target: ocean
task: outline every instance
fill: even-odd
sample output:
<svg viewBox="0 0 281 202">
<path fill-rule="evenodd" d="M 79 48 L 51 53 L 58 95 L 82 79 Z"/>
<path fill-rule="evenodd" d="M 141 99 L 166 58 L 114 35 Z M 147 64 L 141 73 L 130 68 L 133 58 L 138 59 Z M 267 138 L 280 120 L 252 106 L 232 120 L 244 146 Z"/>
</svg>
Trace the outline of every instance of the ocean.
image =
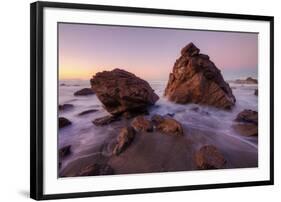
<svg viewBox="0 0 281 202">
<path fill-rule="evenodd" d="M 258 111 L 258 96 L 254 96 L 254 90 L 258 88 L 257 84 L 241 84 L 229 83 L 232 88 L 233 93 L 237 100 L 233 109 L 228 111 L 206 106 L 202 106 L 194 104 L 189 104 L 183 105 L 170 102 L 163 96 L 167 81 L 148 81 L 155 92 L 160 98 L 155 105 L 150 108 L 150 116 L 157 114 L 163 115 L 172 114 L 174 119 L 178 120 L 184 127 L 188 129 L 186 135 L 189 139 L 200 142 L 200 145 L 209 144 L 215 144 L 229 159 L 233 159 L 228 167 L 233 168 L 254 167 L 258 165 L 258 138 L 254 137 L 242 136 L 235 131 L 232 126 L 238 113 L 245 109 L 249 109 Z M 110 124 L 105 127 L 95 126 L 91 121 L 95 119 L 110 114 L 103 108 L 102 104 L 95 95 L 81 96 L 74 96 L 73 93 L 83 88 L 89 88 L 90 84 L 89 80 L 59 80 L 59 95 L 58 104 L 73 104 L 74 108 L 63 111 L 59 111 L 59 117 L 65 117 L 73 123 L 70 126 L 60 129 L 58 136 L 58 147 L 60 148 L 66 145 L 72 145 L 72 154 L 63 161 L 62 167 L 66 167 L 71 162 L 80 158 L 85 157 L 99 151 L 98 149 L 107 137 L 107 134 L 116 132 L 116 128 Z M 81 116 L 77 114 L 90 109 L 95 109 L 99 111 Z M 196 131 L 205 134 L 203 138 L 198 139 L 199 136 L 196 137 Z M 195 111 L 195 106 L 200 109 Z"/>
</svg>

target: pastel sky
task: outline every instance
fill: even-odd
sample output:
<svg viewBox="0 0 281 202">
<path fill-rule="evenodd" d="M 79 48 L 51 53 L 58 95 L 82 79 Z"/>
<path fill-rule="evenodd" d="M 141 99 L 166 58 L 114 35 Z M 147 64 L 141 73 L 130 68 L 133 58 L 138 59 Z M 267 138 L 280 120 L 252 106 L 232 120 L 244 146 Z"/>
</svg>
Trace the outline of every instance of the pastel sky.
<svg viewBox="0 0 281 202">
<path fill-rule="evenodd" d="M 95 73 L 105 70 L 111 70 L 115 68 L 121 68 L 131 72 L 144 79 L 151 80 L 166 80 L 173 67 L 175 61 L 180 55 L 180 50 L 191 41 L 200 49 L 202 53 L 209 55 L 211 59 L 222 72 L 224 77 L 228 79 L 240 78 L 250 76 L 257 77 L 258 66 L 258 34 L 252 33 L 221 32 L 209 31 L 150 28 L 111 26 L 79 24 L 73 24 L 59 23 L 59 79 L 90 79 Z"/>
</svg>

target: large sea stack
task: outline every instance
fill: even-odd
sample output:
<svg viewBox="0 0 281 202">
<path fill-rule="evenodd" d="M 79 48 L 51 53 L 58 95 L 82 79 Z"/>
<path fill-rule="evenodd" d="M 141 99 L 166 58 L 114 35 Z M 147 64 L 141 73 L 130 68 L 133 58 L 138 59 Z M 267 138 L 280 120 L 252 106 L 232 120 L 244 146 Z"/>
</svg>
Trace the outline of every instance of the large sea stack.
<svg viewBox="0 0 281 202">
<path fill-rule="evenodd" d="M 182 104 L 193 103 L 212 106 L 225 109 L 230 109 L 234 105 L 236 100 L 228 83 L 225 82 L 222 76 L 220 71 L 212 61 L 211 62 L 208 55 L 200 54 L 200 50 L 192 43 L 191 42 L 181 50 L 181 55 L 176 61 L 173 68 L 173 72 L 170 74 L 168 83 L 166 87 L 164 95 L 171 101 Z"/>
<path fill-rule="evenodd" d="M 124 113 L 135 113 L 137 112 L 142 113 L 146 111 L 148 106 L 153 105 L 159 98 L 154 92 L 154 91 L 146 81 L 140 78 L 129 72 L 119 69 L 115 69 L 111 71 L 105 71 L 98 73 L 90 80 L 92 88 L 96 94 L 98 98 L 103 104 L 105 108 L 110 114 L 115 115 L 120 115 Z"/>
</svg>

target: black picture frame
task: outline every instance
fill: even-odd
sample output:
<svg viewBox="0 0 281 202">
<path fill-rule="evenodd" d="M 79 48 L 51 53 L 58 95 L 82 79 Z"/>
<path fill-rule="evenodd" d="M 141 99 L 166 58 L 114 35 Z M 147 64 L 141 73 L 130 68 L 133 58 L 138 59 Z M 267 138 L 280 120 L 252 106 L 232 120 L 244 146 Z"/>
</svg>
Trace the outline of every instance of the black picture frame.
<svg viewBox="0 0 281 202">
<path fill-rule="evenodd" d="M 144 8 L 128 7 L 112 6 L 96 5 L 69 3 L 47 2 L 35 2 L 30 5 L 30 45 L 31 49 L 30 54 L 30 109 L 30 190 L 30 197 L 37 200 L 87 197 L 113 195 L 132 194 L 145 193 L 164 192 L 219 188 L 238 187 L 266 185 L 274 185 L 274 79 L 274 17 L 270 16 L 249 15 L 231 14 L 224 13 L 202 12 L 175 10 Z M 268 89 L 270 92 L 270 136 L 270 180 L 262 181 L 256 181 L 233 183 L 210 184 L 185 186 L 163 187 L 123 190 L 101 191 L 92 192 L 70 193 L 45 195 L 43 192 L 43 128 L 47 126 L 43 126 L 43 61 L 43 17 L 44 19 L 43 10 L 45 7 L 55 8 L 88 10 L 111 11 L 137 13 L 160 14 L 168 15 L 204 17 L 245 20 L 266 21 L 270 23 L 270 89 Z"/>
</svg>

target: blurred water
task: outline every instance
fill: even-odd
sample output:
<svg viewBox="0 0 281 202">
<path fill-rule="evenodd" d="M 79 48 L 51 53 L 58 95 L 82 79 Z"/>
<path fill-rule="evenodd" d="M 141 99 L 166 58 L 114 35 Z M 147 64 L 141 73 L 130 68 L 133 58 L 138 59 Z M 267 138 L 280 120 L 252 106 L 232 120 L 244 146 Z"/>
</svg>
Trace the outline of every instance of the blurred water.
<svg viewBox="0 0 281 202">
<path fill-rule="evenodd" d="M 221 144 L 222 149 L 226 150 L 231 148 L 250 151 L 257 154 L 258 145 L 257 138 L 241 136 L 234 131 L 232 127 L 233 121 L 239 112 L 246 109 L 258 110 L 258 97 L 254 95 L 254 90 L 257 89 L 257 85 L 246 85 L 230 83 L 237 101 L 235 106 L 231 111 L 220 110 L 215 108 L 193 104 L 182 105 L 173 103 L 166 100 L 163 96 L 164 90 L 166 85 L 166 81 L 149 81 L 151 86 L 160 97 L 156 104 L 150 110 L 150 115 L 157 114 L 163 115 L 170 114 L 174 114 L 174 118 L 190 129 L 198 129 L 215 135 L 206 137 L 217 144 Z M 105 139 L 107 134 L 116 131 L 110 124 L 106 127 L 98 127 L 91 123 L 94 119 L 108 114 L 103 108 L 101 102 L 97 99 L 96 95 L 80 96 L 74 96 L 73 93 L 80 89 L 90 87 L 90 82 L 83 80 L 61 80 L 59 83 L 59 104 L 73 104 L 74 107 L 65 111 L 59 111 L 59 115 L 68 118 L 72 123 L 72 125 L 59 130 L 59 148 L 70 143 L 72 146 L 73 154 L 65 163 L 76 158 L 81 157 L 81 154 L 86 155 L 90 153 L 85 151 L 91 150 L 91 153 L 98 152 L 98 148 Z M 90 109 L 96 109 L 99 111 L 82 116 L 78 116 L 79 113 Z M 199 108 L 197 111 L 194 110 L 195 106 Z"/>
</svg>

